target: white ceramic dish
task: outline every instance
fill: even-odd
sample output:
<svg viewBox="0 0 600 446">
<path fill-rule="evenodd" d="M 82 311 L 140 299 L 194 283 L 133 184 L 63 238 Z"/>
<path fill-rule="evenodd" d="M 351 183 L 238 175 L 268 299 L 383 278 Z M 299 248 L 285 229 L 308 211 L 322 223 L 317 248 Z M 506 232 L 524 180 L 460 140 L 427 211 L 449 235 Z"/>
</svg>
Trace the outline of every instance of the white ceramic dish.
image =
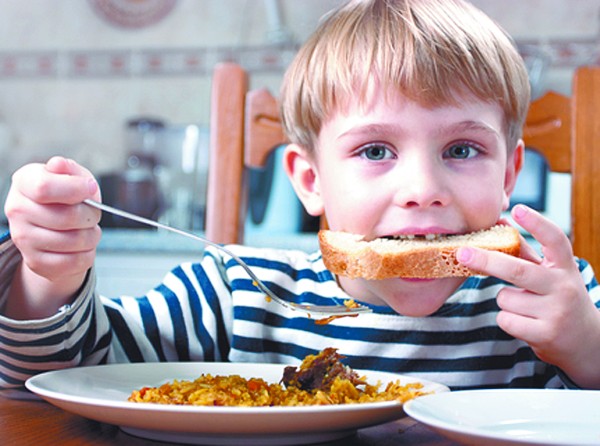
<svg viewBox="0 0 600 446">
<path fill-rule="evenodd" d="M 464 444 L 473 445 L 536 445 L 557 446 L 600 445 L 600 391 L 535 389 L 498 389 L 449 392 L 445 394 L 429 395 L 407 402 L 404 408 L 407 414 L 449 438 Z"/>
<path fill-rule="evenodd" d="M 326 441 L 350 435 L 358 429 L 379 424 L 405 416 L 401 403 L 391 402 L 328 406 L 282 407 L 213 407 L 175 406 L 135 403 L 126 401 L 132 390 L 147 386 L 154 386 L 176 379 L 195 379 L 203 373 L 218 375 L 238 374 L 246 378 L 256 377 L 271 382 L 279 382 L 285 365 L 238 363 L 139 363 L 84 367 L 48 372 L 30 378 L 26 383 L 28 389 L 60 408 L 91 419 L 120 426 L 124 431 L 133 435 L 158 440 L 192 444 L 306 444 Z M 358 371 L 374 384 L 380 380 L 383 384 L 400 379 L 402 383 L 418 381 L 423 382 L 426 392 L 443 392 L 449 390 L 444 385 L 390 373 Z"/>
</svg>

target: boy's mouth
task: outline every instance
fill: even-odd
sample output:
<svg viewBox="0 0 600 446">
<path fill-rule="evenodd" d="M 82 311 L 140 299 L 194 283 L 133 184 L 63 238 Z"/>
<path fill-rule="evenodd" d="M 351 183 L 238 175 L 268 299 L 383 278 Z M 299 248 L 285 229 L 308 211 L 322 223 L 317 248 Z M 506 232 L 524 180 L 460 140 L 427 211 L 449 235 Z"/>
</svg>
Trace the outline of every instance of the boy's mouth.
<svg viewBox="0 0 600 446">
<path fill-rule="evenodd" d="M 390 240 L 408 241 L 417 240 L 422 240 L 426 241 L 437 240 L 448 234 L 438 234 L 430 233 L 428 234 L 401 234 L 385 236 L 380 237 L 381 239 Z"/>
</svg>

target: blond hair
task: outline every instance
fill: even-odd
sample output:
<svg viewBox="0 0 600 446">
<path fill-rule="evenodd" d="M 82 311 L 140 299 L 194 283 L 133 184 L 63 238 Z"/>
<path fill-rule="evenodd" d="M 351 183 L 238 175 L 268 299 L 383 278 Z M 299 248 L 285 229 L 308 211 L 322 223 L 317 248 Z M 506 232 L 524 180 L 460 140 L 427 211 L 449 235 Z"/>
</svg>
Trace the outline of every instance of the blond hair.
<svg viewBox="0 0 600 446">
<path fill-rule="evenodd" d="M 286 72 L 281 91 L 281 109 L 284 128 L 289 140 L 313 150 L 323 122 L 336 110 L 357 99 L 362 105 L 368 101 L 367 88 L 370 79 L 374 76 L 384 88 L 398 89 L 404 95 L 428 107 L 451 104 L 456 105 L 463 95 L 471 95 L 480 100 L 501 105 L 504 114 L 505 130 L 509 147 L 513 147 L 520 137 L 530 98 L 530 90 L 526 68 L 511 38 L 490 18 L 472 5 L 462 0 L 352 0 L 325 17 L 313 34 L 302 47 Z"/>
</svg>

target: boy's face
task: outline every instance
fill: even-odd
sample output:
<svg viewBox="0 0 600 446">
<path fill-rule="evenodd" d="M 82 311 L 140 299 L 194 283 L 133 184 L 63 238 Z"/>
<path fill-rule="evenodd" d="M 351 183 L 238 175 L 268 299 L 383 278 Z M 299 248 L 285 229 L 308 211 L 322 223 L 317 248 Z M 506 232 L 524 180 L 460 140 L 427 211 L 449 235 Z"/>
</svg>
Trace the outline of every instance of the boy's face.
<svg viewBox="0 0 600 446">
<path fill-rule="evenodd" d="M 288 171 L 303 202 L 311 214 L 318 214 L 324 210 L 330 228 L 364 235 L 366 239 L 401 234 L 449 234 L 464 233 L 493 226 L 507 206 L 521 163 L 523 150 L 521 144 L 511 153 L 507 148 L 503 128 L 503 115 L 499 106 L 466 98 L 460 105 L 428 109 L 399 94 L 389 94 L 385 97 L 376 90 L 370 107 L 352 106 L 333 115 L 322 127 L 314 156 L 288 157 Z M 356 299 L 390 306 L 402 314 L 420 316 L 435 312 L 464 279 L 420 280 L 393 279 L 378 281 L 352 280 L 340 277 L 341 286 Z M 296 174 L 292 159 L 296 159 Z"/>
</svg>

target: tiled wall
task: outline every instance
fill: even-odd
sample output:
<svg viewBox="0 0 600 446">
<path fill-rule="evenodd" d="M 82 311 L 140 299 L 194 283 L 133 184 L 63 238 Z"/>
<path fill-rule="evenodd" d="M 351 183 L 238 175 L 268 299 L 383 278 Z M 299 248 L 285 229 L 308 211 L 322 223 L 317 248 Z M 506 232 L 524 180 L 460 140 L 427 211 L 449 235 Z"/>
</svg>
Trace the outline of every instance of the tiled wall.
<svg viewBox="0 0 600 446">
<path fill-rule="evenodd" d="M 280 5 L 281 19 L 293 40 L 282 47 L 273 47 L 273 35 L 282 30 L 274 29 L 267 5 L 274 2 L 259 0 L 177 0 L 173 9 L 163 20 L 144 28 L 121 28 L 109 23 L 94 11 L 93 0 L 0 0 L 0 180 L 6 180 L 12 170 L 25 162 L 45 159 L 56 152 L 74 157 L 98 173 L 122 168 L 124 161 L 124 123 L 129 117 L 143 115 L 158 116 L 174 124 L 207 124 L 209 114 L 208 102 L 211 69 L 219 60 L 237 60 L 253 73 L 252 83 L 277 90 L 282 72 L 292 56 L 295 48 L 313 29 L 319 17 L 341 0 L 274 0 Z M 542 50 L 551 69 L 543 76 L 543 86 L 568 93 L 572 70 L 576 65 L 600 63 L 598 31 L 600 0 L 473 0 L 476 4 L 500 22 L 516 39 L 526 53 Z"/>
<path fill-rule="evenodd" d="M 232 60 L 240 63 L 252 73 L 281 73 L 292 59 L 297 49 L 297 45 L 291 43 L 282 46 L 260 45 L 249 47 L 238 47 L 151 49 L 138 49 L 74 50 L 58 52 L 53 50 L 41 51 L 14 51 L 0 53 L 0 81 L 15 80 L 38 80 L 61 79 L 105 81 L 117 78 L 172 76 L 208 76 L 217 62 L 224 60 Z"/>
</svg>

